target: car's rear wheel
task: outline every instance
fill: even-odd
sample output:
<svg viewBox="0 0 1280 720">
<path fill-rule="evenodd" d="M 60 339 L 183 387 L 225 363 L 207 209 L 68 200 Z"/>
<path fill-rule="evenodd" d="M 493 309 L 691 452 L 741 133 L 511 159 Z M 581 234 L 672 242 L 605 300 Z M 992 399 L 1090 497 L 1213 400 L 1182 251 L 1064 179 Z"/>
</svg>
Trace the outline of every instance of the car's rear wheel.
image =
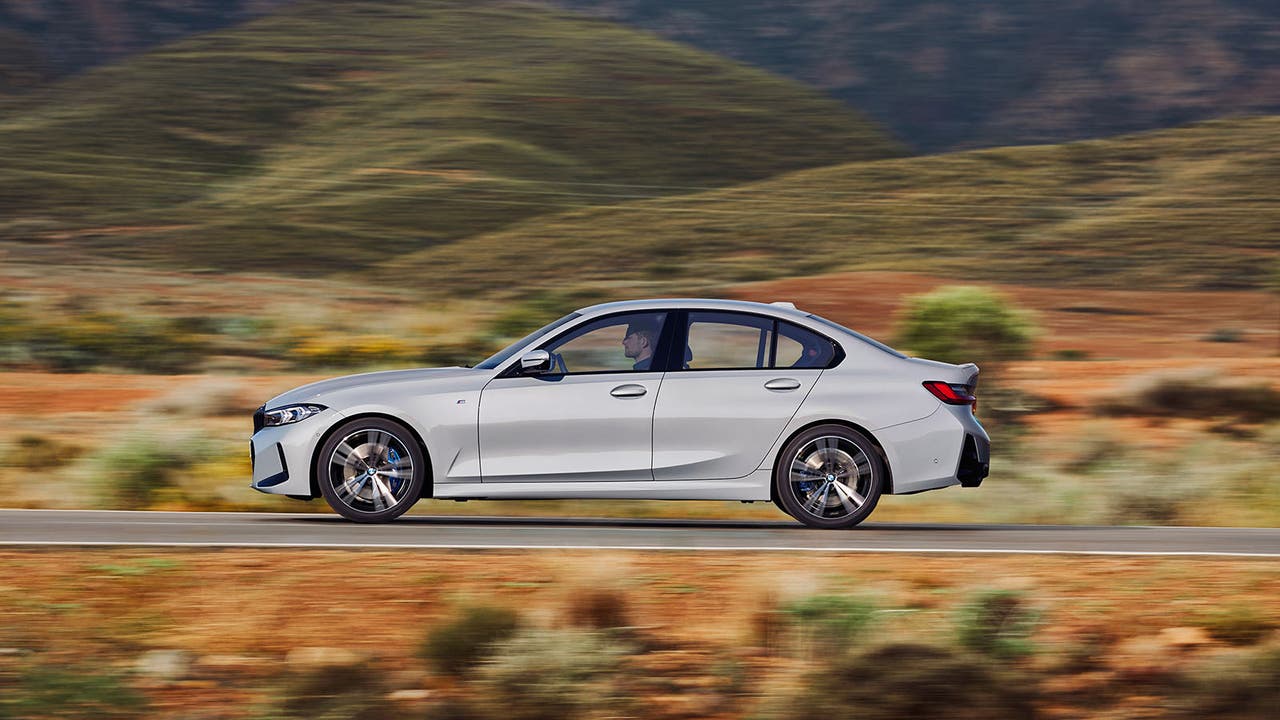
<svg viewBox="0 0 1280 720">
<path fill-rule="evenodd" d="M 789 442 L 780 453 L 774 475 L 776 497 L 786 512 L 807 526 L 828 529 L 849 528 L 861 522 L 875 509 L 883 489 L 885 473 L 884 463 L 874 444 L 859 432 L 841 425 L 822 425 L 804 431 Z"/>
<path fill-rule="evenodd" d="M 358 522 L 386 522 L 398 517 L 409 509 L 420 497 L 426 474 L 425 455 L 411 432 L 401 424 L 384 418 L 361 418 L 342 424 L 331 434 L 318 455 L 316 473 L 321 493 L 329 506 L 345 518 Z"/>
</svg>

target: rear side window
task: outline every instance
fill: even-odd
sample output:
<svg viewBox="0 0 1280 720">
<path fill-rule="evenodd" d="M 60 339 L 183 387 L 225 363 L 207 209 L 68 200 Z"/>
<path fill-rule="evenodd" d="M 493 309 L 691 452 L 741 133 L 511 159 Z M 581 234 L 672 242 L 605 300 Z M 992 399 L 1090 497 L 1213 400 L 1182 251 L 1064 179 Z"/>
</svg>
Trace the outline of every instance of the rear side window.
<svg viewBox="0 0 1280 720">
<path fill-rule="evenodd" d="M 830 367 L 839 351 L 833 342 L 820 334 L 784 321 L 744 313 L 692 311 L 688 314 L 687 339 L 682 369 L 693 370 L 757 369 L 778 368 L 819 369 Z"/>
<path fill-rule="evenodd" d="M 774 324 L 772 319 L 745 314 L 710 312 L 690 312 L 684 365 L 684 369 L 752 369 L 769 367 Z"/>
<path fill-rule="evenodd" d="M 781 368 L 814 369 L 827 368 L 835 357 L 835 348 L 832 341 L 809 330 L 784 322 L 779 322 L 776 354 L 774 367 Z"/>
</svg>

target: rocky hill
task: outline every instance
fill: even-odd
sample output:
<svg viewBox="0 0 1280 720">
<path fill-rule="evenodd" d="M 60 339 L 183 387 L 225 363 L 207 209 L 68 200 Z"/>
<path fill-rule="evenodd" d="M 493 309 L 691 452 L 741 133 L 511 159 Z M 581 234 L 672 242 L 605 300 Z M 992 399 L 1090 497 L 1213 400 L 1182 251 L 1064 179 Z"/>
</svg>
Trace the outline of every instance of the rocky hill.
<svg viewBox="0 0 1280 720">
<path fill-rule="evenodd" d="M 925 151 L 981 146 L 1053 142 L 1171 126 L 1209 118 L 1280 110 L 1280 3 L 1268 0 L 914 0 L 833 2 L 826 0 L 554 0 L 562 5 L 634 26 L 808 83 L 878 119 L 914 148 Z"/>
<path fill-rule="evenodd" d="M 902 155 L 902 149 L 876 125 L 803 85 L 625 27 L 555 9 L 487 0 L 389 0 L 381 2 L 300 2 L 262 19 L 184 40 L 23 94 L 0 113 L 0 240 L 201 266 L 256 267 L 275 272 L 326 272 L 384 260 L 402 251 L 445 243 L 535 215 L 734 184 L 801 168 Z"/>
</svg>

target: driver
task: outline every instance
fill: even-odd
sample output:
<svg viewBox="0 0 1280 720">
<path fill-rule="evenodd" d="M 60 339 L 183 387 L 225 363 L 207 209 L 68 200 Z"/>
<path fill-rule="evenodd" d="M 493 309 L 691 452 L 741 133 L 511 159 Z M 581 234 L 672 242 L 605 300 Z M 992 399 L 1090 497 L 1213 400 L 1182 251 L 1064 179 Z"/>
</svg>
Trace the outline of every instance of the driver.
<svg viewBox="0 0 1280 720">
<path fill-rule="evenodd" d="M 622 343 L 625 356 L 634 360 L 633 371 L 640 371 L 648 370 L 652 361 L 653 352 L 656 345 L 658 334 L 658 329 L 654 323 L 640 321 L 633 321 L 627 327 Z"/>
</svg>

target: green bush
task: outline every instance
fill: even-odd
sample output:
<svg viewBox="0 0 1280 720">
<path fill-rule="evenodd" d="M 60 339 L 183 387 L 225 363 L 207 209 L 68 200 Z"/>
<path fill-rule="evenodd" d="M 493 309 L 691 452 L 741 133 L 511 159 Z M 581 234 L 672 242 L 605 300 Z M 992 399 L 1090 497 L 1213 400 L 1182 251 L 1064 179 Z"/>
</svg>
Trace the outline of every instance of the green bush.
<svg viewBox="0 0 1280 720">
<path fill-rule="evenodd" d="M 1031 701 L 1033 690 L 1026 682 L 990 665 L 984 659 L 964 655 L 944 648 L 913 644 L 892 644 L 828 663 L 810 676 L 804 686 L 775 717 L 791 720 L 830 720 L 837 718 L 857 717 L 861 720 L 897 720 L 901 718 L 947 718 L 951 720 L 978 720 L 1028 718 L 1036 717 Z"/>
<path fill-rule="evenodd" d="M 995 590 L 982 593 L 962 608 L 958 621 L 959 642 L 966 648 L 987 656 L 1004 659 L 1014 658 L 1030 654 L 1033 649 L 1030 637 L 1037 623 L 1037 614 L 1027 608 L 1020 593 L 1004 590 Z"/>
<path fill-rule="evenodd" d="M 139 320 L 108 313 L 85 313 L 69 319 L 45 318 L 30 320 L 5 307 L 0 314 L 0 362 L 10 366 L 34 365 L 62 372 L 85 372 L 101 366 L 136 372 L 175 373 L 190 372 L 198 368 L 209 348 L 205 342 L 184 328 L 182 320 Z"/>
<path fill-rule="evenodd" d="M 10 680 L 0 675 L 0 718 L 62 718 L 68 720 L 93 720 L 115 718 L 133 718 L 141 716 L 147 708 L 146 698 L 127 686 L 122 675 L 92 667 L 53 667 L 38 663 L 22 668 Z"/>
<path fill-rule="evenodd" d="M 95 459 L 94 470 L 104 507 L 115 509 L 139 509 L 148 507 L 158 500 L 162 491 L 176 487 L 177 475 L 197 462 L 203 453 L 203 448 L 185 439 L 169 439 L 142 434 L 109 448 Z"/>
<path fill-rule="evenodd" d="M 596 715 L 604 717 L 628 716 L 618 711 L 617 705 L 627 700 L 621 691 L 619 669 L 627 649 L 593 632 L 571 629 L 556 631 L 541 630 L 522 632 L 497 646 L 492 657 L 476 670 L 476 681 L 484 706 L 492 717 L 508 720 L 569 720 Z"/>
<path fill-rule="evenodd" d="M 1267 637 L 1276 626 L 1252 607 L 1241 605 L 1232 605 L 1218 610 L 1205 616 L 1200 623 L 1213 638 L 1233 645 L 1244 646 L 1257 644 Z"/>
<path fill-rule="evenodd" d="M 516 613 L 510 609 L 475 605 L 464 610 L 459 618 L 431 630 L 419 649 L 419 656 L 431 663 L 437 671 L 450 675 L 459 676 L 467 673 L 490 654 L 496 644 L 513 636 L 519 628 L 520 622 Z"/>
<path fill-rule="evenodd" d="M 877 606 L 864 600 L 836 595 L 815 595 L 784 605 L 781 610 L 788 619 L 791 630 L 796 633 L 803 654 L 836 654 L 847 652 L 850 647 L 857 644 L 860 635 L 873 621 Z"/>
<path fill-rule="evenodd" d="M 1037 331 L 1027 313 L 1015 308 L 1002 296 L 986 288 L 966 286 L 948 286 L 909 299 L 900 319 L 897 345 L 929 359 L 958 364 L 974 362 L 980 365 L 995 365 L 1028 357 Z"/>
</svg>

